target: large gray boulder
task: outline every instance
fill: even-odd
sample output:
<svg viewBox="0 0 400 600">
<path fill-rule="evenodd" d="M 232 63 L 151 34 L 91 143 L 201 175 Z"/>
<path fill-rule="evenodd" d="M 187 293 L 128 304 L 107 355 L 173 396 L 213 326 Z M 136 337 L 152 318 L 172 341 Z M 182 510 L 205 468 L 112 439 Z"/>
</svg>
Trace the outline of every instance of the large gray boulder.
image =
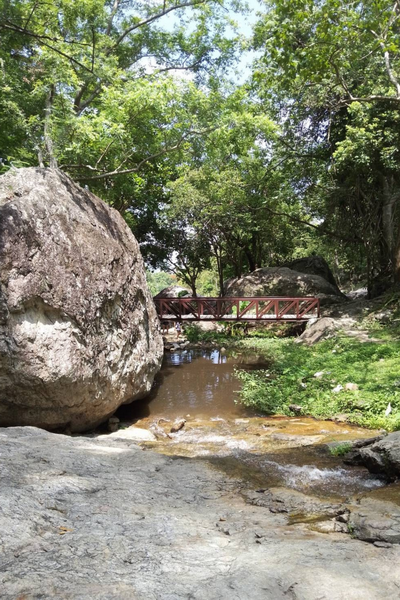
<svg viewBox="0 0 400 600">
<path fill-rule="evenodd" d="M 400 431 L 396 431 L 386 436 L 381 440 L 366 446 L 359 448 L 349 454 L 346 458 L 346 463 L 351 464 L 363 465 L 367 467 L 370 472 L 375 473 L 382 474 L 392 479 L 400 477 Z"/>
<path fill-rule="evenodd" d="M 171 298 L 186 297 L 192 295 L 191 291 L 187 288 L 182 286 L 176 285 L 172 285 L 165 288 L 159 292 L 153 297 L 156 299 Z"/>
<path fill-rule="evenodd" d="M 324 278 L 318 275 L 302 273 L 293 270 L 286 267 L 268 267 L 258 269 L 253 272 L 238 279 L 232 279 L 227 282 L 225 292 L 225 296 L 280 296 L 295 297 L 314 296 L 320 298 L 322 304 L 337 302 L 342 300 L 342 295 L 338 288 L 331 284 Z"/>
<path fill-rule="evenodd" d="M 328 264 L 324 258 L 319 256 L 309 256 L 293 260 L 285 266 L 286 266 L 295 271 L 307 274 L 317 275 L 323 278 L 336 288 L 337 291 L 340 295 L 341 293 L 334 276 Z"/>
<path fill-rule="evenodd" d="M 312 345 L 322 340 L 335 336 L 340 331 L 347 335 L 351 335 L 355 334 L 360 341 L 371 341 L 367 333 L 360 330 L 355 329 L 356 325 L 356 320 L 349 317 L 335 318 L 329 317 L 322 317 L 322 318 L 309 319 L 305 331 L 295 340 L 298 343 L 304 343 L 308 345 Z"/>
<path fill-rule="evenodd" d="M 131 440 L 112 437 L 91 438 L 63 436 L 29 427 L 0 429 L 2 476 L 0 488 L 0 600 L 189 600 L 398 600 L 400 585 L 400 545 L 384 550 L 339 533 L 323 534 L 308 529 L 305 523 L 287 525 L 289 519 L 307 520 L 302 510 L 325 511 L 317 498 L 311 503 L 301 497 L 292 503 L 285 490 L 275 490 L 266 508 L 245 503 L 242 495 L 249 483 L 226 475 L 226 464 L 218 470 L 216 461 L 194 460 L 179 456 L 171 457 L 138 448 Z M 282 500 L 287 503 L 289 513 L 284 513 Z M 290 514 L 290 506 L 301 513 Z M 311 519 L 318 524 L 312 512 Z"/>
<path fill-rule="evenodd" d="M 51 169 L 29 168 L 10 171 L 0 179 L 0 425 L 34 425 L 51 429 L 70 427 L 72 431 L 86 430 L 104 420 L 122 404 L 147 395 L 160 365 L 163 348 L 156 312 L 146 284 L 143 263 L 136 240 L 120 215 L 92 193 L 82 189 L 63 173 Z"/>
</svg>

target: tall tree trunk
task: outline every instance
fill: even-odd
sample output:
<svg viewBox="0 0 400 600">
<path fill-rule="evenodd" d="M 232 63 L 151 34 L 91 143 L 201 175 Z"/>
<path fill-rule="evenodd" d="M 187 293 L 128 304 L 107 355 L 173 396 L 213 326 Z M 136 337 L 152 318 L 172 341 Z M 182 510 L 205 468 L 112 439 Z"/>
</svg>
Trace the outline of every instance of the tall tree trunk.
<svg viewBox="0 0 400 600">
<path fill-rule="evenodd" d="M 222 256 L 223 252 L 221 247 L 215 240 L 211 246 L 217 265 L 218 276 L 219 294 L 221 298 L 224 294 L 224 286 L 223 269 L 223 265 Z"/>
<path fill-rule="evenodd" d="M 384 243 L 384 255 L 381 260 L 386 263 L 386 267 L 385 272 L 393 274 L 395 280 L 400 281 L 397 262 L 398 260 L 398 239 L 395 231 L 396 219 L 396 208 L 400 198 L 400 195 L 393 177 L 389 178 L 385 176 L 383 179 L 383 193 L 382 216 L 382 231 Z"/>
<path fill-rule="evenodd" d="M 54 155 L 54 150 L 53 143 L 50 130 L 50 122 L 55 92 L 55 88 L 54 84 L 51 84 L 48 94 L 46 98 L 45 116 L 44 127 L 44 139 L 46 150 L 48 155 L 49 163 L 50 168 L 57 169 L 57 163 L 56 159 Z"/>
<path fill-rule="evenodd" d="M 394 279 L 395 283 L 400 283 L 400 228 L 398 232 L 394 253 L 393 268 Z"/>
<path fill-rule="evenodd" d="M 190 285 L 192 292 L 193 297 L 197 297 L 197 292 L 196 285 L 197 277 L 194 275 L 190 277 Z"/>
<path fill-rule="evenodd" d="M 249 271 L 252 272 L 256 269 L 256 262 L 254 257 L 252 253 L 248 248 L 244 248 L 244 252 L 246 256 L 249 266 Z"/>
</svg>

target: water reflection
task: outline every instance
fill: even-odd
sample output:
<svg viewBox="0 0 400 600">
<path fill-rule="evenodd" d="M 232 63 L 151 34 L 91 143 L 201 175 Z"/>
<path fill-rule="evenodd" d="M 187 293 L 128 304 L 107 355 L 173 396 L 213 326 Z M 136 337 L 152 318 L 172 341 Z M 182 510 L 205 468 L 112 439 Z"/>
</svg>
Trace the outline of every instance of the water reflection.
<svg viewBox="0 0 400 600">
<path fill-rule="evenodd" d="M 235 368 L 266 368 L 265 358 L 250 354 L 231 355 L 215 350 L 210 351 L 192 350 L 166 353 L 160 373 L 156 378 L 152 393 L 144 400 L 121 408 L 117 415 L 123 419 L 143 418 L 153 415 L 160 417 L 173 418 L 189 414 L 193 417 L 205 418 L 214 417 L 228 417 L 254 416 L 254 410 L 248 409 L 237 403 L 240 384 L 234 373 Z"/>
</svg>

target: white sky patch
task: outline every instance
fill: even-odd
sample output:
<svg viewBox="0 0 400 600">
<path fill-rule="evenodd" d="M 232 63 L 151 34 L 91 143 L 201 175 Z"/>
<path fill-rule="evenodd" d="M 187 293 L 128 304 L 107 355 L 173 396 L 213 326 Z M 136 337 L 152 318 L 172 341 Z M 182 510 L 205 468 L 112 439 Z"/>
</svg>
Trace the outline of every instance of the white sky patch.
<svg viewBox="0 0 400 600">
<path fill-rule="evenodd" d="M 135 68 L 142 69 L 146 75 L 151 75 L 156 74 L 164 69 L 168 68 L 168 73 L 174 78 L 181 81 L 194 81 L 194 73 L 189 69 L 180 68 L 178 69 L 169 68 L 169 65 L 160 65 L 154 57 L 144 57 L 139 61 L 135 64 Z"/>
</svg>

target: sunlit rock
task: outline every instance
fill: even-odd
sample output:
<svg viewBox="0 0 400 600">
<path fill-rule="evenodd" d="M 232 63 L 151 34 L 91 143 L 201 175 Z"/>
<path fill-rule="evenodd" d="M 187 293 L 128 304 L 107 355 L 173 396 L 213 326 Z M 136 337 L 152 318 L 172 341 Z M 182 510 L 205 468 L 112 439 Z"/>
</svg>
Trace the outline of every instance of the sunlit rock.
<svg viewBox="0 0 400 600">
<path fill-rule="evenodd" d="M 93 194 L 81 188 L 64 174 L 51 169 L 30 168 L 10 171 L 0 179 L 0 425 L 35 425 L 51 429 L 68 427 L 73 431 L 85 430 L 106 419 L 121 404 L 147 395 L 160 365 L 162 354 L 162 343 L 157 316 L 146 282 L 143 263 L 136 240 L 120 214 Z"/>
<path fill-rule="evenodd" d="M 240 296 L 244 297 L 265 296 L 304 297 L 310 296 L 318 297 L 323 305 L 341 302 L 344 298 L 339 289 L 330 283 L 324 278 L 318 275 L 298 272 L 286 267 L 268 267 L 258 269 L 249 274 L 237 279 L 232 279 L 226 282 L 225 291 L 225 296 Z"/>
</svg>

